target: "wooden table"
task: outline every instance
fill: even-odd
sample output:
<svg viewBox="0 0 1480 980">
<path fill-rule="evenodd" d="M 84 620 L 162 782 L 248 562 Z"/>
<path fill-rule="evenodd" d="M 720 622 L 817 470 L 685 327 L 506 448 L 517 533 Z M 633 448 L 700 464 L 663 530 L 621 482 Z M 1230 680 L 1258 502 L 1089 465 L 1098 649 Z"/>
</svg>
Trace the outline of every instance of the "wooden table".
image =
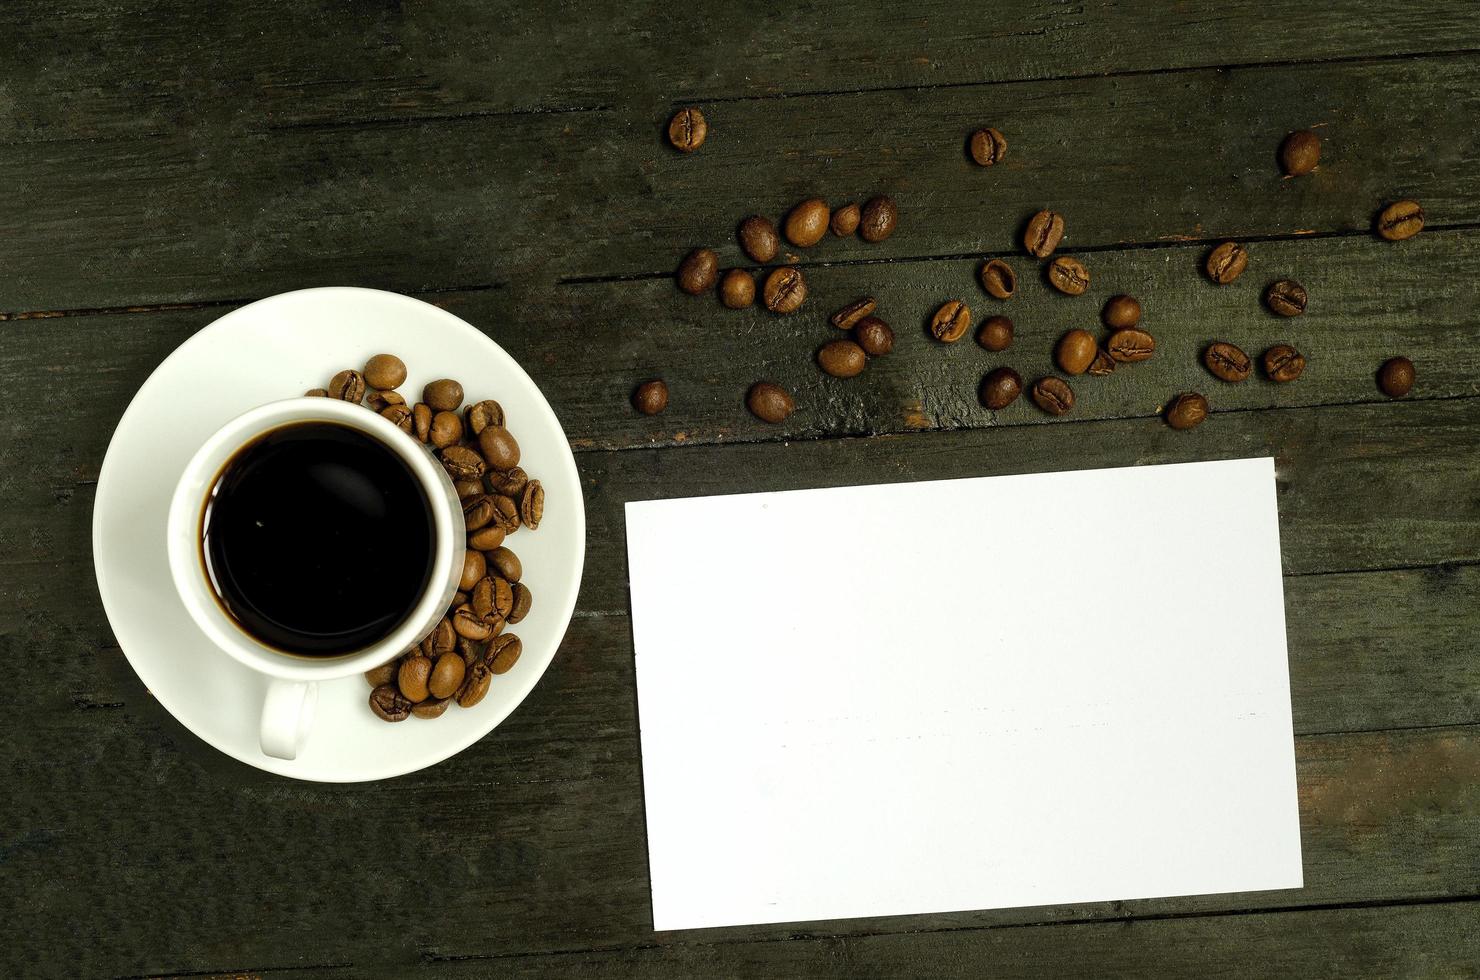
<svg viewBox="0 0 1480 980">
<path fill-rule="evenodd" d="M 470 0 L 193 4 L 15 0 L 0 6 L 0 194 L 3 424 L 0 625 L 8 665 L 0 756 L 0 974 L 118 976 L 166 974 L 827 977 L 1100 975 L 1475 976 L 1480 960 L 1480 115 L 1480 7 L 1430 0 L 1383 12 L 1356 0 L 1288 5 L 1247 3 L 966 5 L 939 0 L 851 5 L 498 5 Z M 621 505 L 635 498 L 1263 455 L 1277 458 L 1306 885 L 1302 890 L 654 934 L 650 914 Z M 590 520 L 587 571 L 576 616 L 554 666 L 527 702 L 488 738 L 433 770 L 378 785 L 292 783 L 237 764 L 199 743 L 151 699 L 116 648 L 93 584 L 88 533 L 96 476 L 111 431 L 136 388 L 176 345 L 231 307 L 283 290 L 334 282 L 406 291 L 457 312 L 508 348 L 547 391 L 577 450 Z M 800 255 L 812 294 L 800 313 L 783 319 L 679 294 L 670 275 L 688 249 L 707 243 L 736 265 L 735 223 L 817 195 L 839 203 L 882 192 L 899 201 L 900 230 L 881 245 L 832 238 Z M 1045 374 L 1055 338 L 1121 290 L 1139 295 L 1160 346 L 1152 361 L 1079 383 L 1074 413 L 1053 421 L 1023 401 L 997 414 L 980 407 L 975 388 L 992 365 Z M 812 363 L 831 309 L 867 292 L 899 333 L 896 351 L 850 382 L 824 377 Z M 1089 295 L 1053 295 L 1015 243 L 1025 217 L 1045 205 L 1067 215 L 1067 250 L 1092 270 Z M 1298 383 L 1221 385 L 1202 370 L 1197 351 L 1217 337 L 1256 352 L 1279 339 L 1297 343 L 1311 364 Z M 1006 355 L 926 339 L 927 313 L 952 296 L 1016 320 L 1018 338 Z M 765 426 L 743 411 L 744 389 L 762 376 L 792 387 L 801 407 L 785 425 Z M 1371 234 L 1374 211 L 1401 196 L 1421 200 L 1429 222 L 1417 239 L 1393 245 Z M 1277 144 L 1302 126 L 1323 134 L 1323 165 L 1308 178 L 1282 179 Z M 1250 270 L 1232 287 L 1213 287 L 1198 270 L 1210 245 L 1230 237 L 1249 245 Z M 710 119 L 708 143 L 688 157 L 664 145 L 666 118 L 691 103 Z M 1172 393 L 1206 391 L 1215 412 L 1201 429 L 1174 433 L 1157 416 Z M 1310 288 L 1310 312 L 1286 322 L 1261 309 L 1262 286 L 1283 275 Z M 1011 256 L 1024 282 L 1005 306 L 974 282 L 982 257 Z M 1396 403 L 1379 396 L 1372 372 L 1400 352 L 1418 363 L 1418 386 Z M 982 170 L 965 157 L 965 135 L 984 124 L 1008 135 L 1007 160 Z M 626 403 L 636 382 L 656 375 L 673 387 L 668 412 L 646 419 Z M 1109 521 L 1131 501 L 1085 500 Z M 1072 563 L 1075 541 L 1044 543 Z M 869 585 L 887 610 L 889 582 Z"/>
</svg>

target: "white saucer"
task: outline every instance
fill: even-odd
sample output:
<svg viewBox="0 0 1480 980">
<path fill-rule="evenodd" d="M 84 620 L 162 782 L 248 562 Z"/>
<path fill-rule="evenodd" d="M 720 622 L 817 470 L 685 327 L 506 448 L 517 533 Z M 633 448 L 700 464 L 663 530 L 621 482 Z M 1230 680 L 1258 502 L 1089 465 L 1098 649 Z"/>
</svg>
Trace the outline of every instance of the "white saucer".
<svg viewBox="0 0 1480 980">
<path fill-rule="evenodd" d="M 132 667 L 159 702 L 190 730 L 220 751 L 259 769 L 307 780 L 345 782 L 379 779 L 409 773 L 450 757 L 494 729 L 520 703 L 548 667 L 571 618 L 584 564 L 585 518 L 579 479 L 566 436 L 547 402 L 527 374 L 498 345 L 455 315 L 409 297 L 368 289 L 332 287 L 285 293 L 233 311 L 201 330 L 168 357 L 139 390 L 113 435 L 99 478 L 92 526 L 97 581 L 111 626 Z M 326 385 L 331 375 L 383 351 L 401 355 L 410 373 L 401 390 L 414 402 L 424 383 L 439 377 L 459 378 L 471 399 L 495 398 L 502 404 L 522 451 L 521 465 L 546 489 L 545 518 L 537 530 L 520 529 L 507 544 L 520 555 L 534 604 L 516 630 L 523 642 L 523 656 L 509 673 L 496 677 L 485 700 L 470 710 L 452 706 L 439 719 L 386 724 L 370 714 L 367 683 L 359 675 L 321 684 L 317 716 L 306 746 L 292 762 L 268 757 L 258 746 L 258 717 L 267 681 L 212 645 L 190 619 L 172 584 L 165 551 L 165 521 L 172 490 L 194 450 L 223 423 L 252 407 Z"/>
</svg>

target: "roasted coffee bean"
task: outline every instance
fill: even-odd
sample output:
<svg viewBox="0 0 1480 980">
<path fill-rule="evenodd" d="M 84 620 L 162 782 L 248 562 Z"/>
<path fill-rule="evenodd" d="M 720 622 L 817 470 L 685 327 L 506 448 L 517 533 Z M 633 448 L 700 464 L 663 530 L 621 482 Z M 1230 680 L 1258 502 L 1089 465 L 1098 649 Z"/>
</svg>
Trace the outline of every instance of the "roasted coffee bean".
<svg viewBox="0 0 1480 980">
<path fill-rule="evenodd" d="M 483 617 L 479 616 L 469 604 L 464 604 L 457 607 L 453 615 L 453 627 L 459 636 L 475 641 L 485 641 L 494 634 L 493 628 Z"/>
<path fill-rule="evenodd" d="M 328 388 L 328 396 L 332 398 L 358 404 L 363 399 L 367 388 L 364 378 L 358 371 L 346 370 L 336 373 L 332 378 Z"/>
<path fill-rule="evenodd" d="M 494 505 L 492 524 L 504 530 L 506 534 L 515 532 L 520 525 L 521 521 L 518 502 L 511 498 L 500 495 L 490 495 Z"/>
<path fill-rule="evenodd" d="M 466 666 L 461 656 L 454 652 L 445 652 L 436 660 L 427 683 L 427 689 L 432 698 L 445 699 L 454 695 L 464 679 Z"/>
<path fill-rule="evenodd" d="M 454 648 L 457 638 L 450 619 L 445 616 L 440 621 L 430 636 L 432 650 L 439 653 L 446 652 Z"/>
<path fill-rule="evenodd" d="M 1300 176 L 1308 174 L 1315 169 L 1319 162 L 1321 153 L 1321 141 L 1316 134 L 1308 130 L 1301 130 L 1290 133 L 1283 141 L 1280 148 L 1280 160 L 1285 173 L 1291 176 Z"/>
<path fill-rule="evenodd" d="M 750 272 L 740 269 L 730 269 L 723 276 L 720 286 L 721 301 L 727 308 L 738 309 L 747 308 L 754 304 L 756 288 L 754 276 Z"/>
<path fill-rule="evenodd" d="M 1377 220 L 1377 232 L 1382 238 L 1392 241 L 1406 240 L 1418 234 L 1424 226 L 1424 213 L 1417 201 L 1403 200 L 1390 205 L 1381 211 Z"/>
<path fill-rule="evenodd" d="M 1184 393 L 1176 396 L 1166 409 L 1165 418 L 1168 425 L 1174 429 L 1183 430 L 1192 428 L 1204 421 L 1208 414 L 1208 403 L 1206 398 L 1198 393 Z"/>
<path fill-rule="evenodd" d="M 892 199 L 886 196 L 876 196 L 865 203 L 862 209 L 858 234 L 866 242 L 877 243 L 886 239 L 894 232 L 897 222 L 897 208 Z"/>
<path fill-rule="evenodd" d="M 1106 351 L 1116 361 L 1122 363 L 1133 363 L 1147 360 L 1153 355 L 1156 345 L 1154 337 L 1147 332 L 1137 329 L 1126 329 L 1113 332 L 1106 342 Z"/>
<path fill-rule="evenodd" d="M 882 356 L 891 352 L 894 344 L 894 333 L 887 323 L 876 317 L 866 316 L 853 327 L 853 336 L 858 345 L 870 356 Z"/>
<path fill-rule="evenodd" d="M 1003 159 L 1007 151 L 1007 141 L 1000 131 L 990 127 L 979 129 L 972 134 L 969 140 L 969 153 L 974 162 L 983 167 L 990 166 Z"/>
<path fill-rule="evenodd" d="M 383 684 L 372 690 L 369 696 L 369 704 L 373 713 L 382 720 L 389 722 L 400 722 L 409 717 L 412 709 L 412 702 L 402 695 L 400 691 L 392 684 Z"/>
<path fill-rule="evenodd" d="M 486 575 L 472 589 L 469 599 L 469 604 L 477 616 L 486 620 L 494 611 L 494 594 L 493 579 Z"/>
<path fill-rule="evenodd" d="M 523 583 L 515 583 L 513 587 L 512 607 L 508 617 L 508 623 L 515 624 L 520 622 L 527 616 L 532 604 L 532 595 L 527 585 Z"/>
<path fill-rule="evenodd" d="M 454 609 L 458 606 L 465 604 L 468 600 L 467 594 L 463 591 L 457 591 L 454 596 L 449 608 Z"/>
<path fill-rule="evenodd" d="M 851 340 L 835 340 L 823 345 L 816 354 L 817 362 L 824 372 L 837 378 L 852 378 L 863 372 L 867 362 L 866 353 L 860 345 Z"/>
<path fill-rule="evenodd" d="M 1262 362 L 1265 373 L 1272 381 L 1283 383 L 1293 381 L 1301 375 L 1305 366 L 1305 358 L 1294 347 L 1282 344 L 1271 347 L 1262 354 Z"/>
<path fill-rule="evenodd" d="M 1270 310 L 1280 316 L 1289 317 L 1298 316 L 1305 311 L 1308 297 L 1306 289 L 1298 282 L 1293 280 L 1278 280 L 1268 287 L 1265 294 L 1265 302 Z"/>
<path fill-rule="evenodd" d="M 463 435 L 463 423 L 461 419 L 456 413 L 448 411 L 439 412 L 433 417 L 429 432 L 429 442 L 436 448 L 440 449 L 459 442 Z"/>
<path fill-rule="evenodd" d="M 860 224 L 861 211 L 858 205 L 854 203 L 850 203 L 833 212 L 830 222 L 830 229 L 835 236 L 846 237 L 853 235 Z"/>
<path fill-rule="evenodd" d="M 504 634 L 495 639 L 490 645 L 485 658 L 493 675 L 501 675 L 508 672 L 516 663 L 522 652 L 522 642 L 518 636 L 513 634 Z"/>
<path fill-rule="evenodd" d="M 1215 283 L 1228 284 L 1236 280 L 1244 271 L 1248 262 L 1248 253 L 1241 244 L 1230 241 L 1219 245 L 1211 251 L 1207 258 L 1205 267 L 1208 275 Z"/>
<path fill-rule="evenodd" d="M 435 658 L 432 644 L 433 642 L 433 636 L 429 634 L 417 647 L 407 653 L 408 656 L 418 653 L 424 656 Z"/>
<path fill-rule="evenodd" d="M 432 662 L 430 658 L 418 654 L 404 659 L 398 672 L 397 685 L 403 696 L 413 703 L 418 703 L 427 699 L 429 693 L 427 685 L 432 669 Z"/>
<path fill-rule="evenodd" d="M 1031 398 L 1039 408 L 1051 415 L 1060 416 L 1070 411 L 1074 404 L 1074 394 L 1069 385 L 1061 379 L 1051 376 L 1038 379 L 1033 385 L 1031 391 Z"/>
<path fill-rule="evenodd" d="M 1083 294 L 1088 289 L 1090 278 L 1087 269 L 1076 259 L 1066 256 L 1061 256 L 1054 259 L 1048 267 L 1048 277 L 1051 284 L 1058 290 L 1066 295 L 1075 296 Z"/>
<path fill-rule="evenodd" d="M 506 547 L 498 547 L 488 555 L 488 561 L 494 571 L 501 577 L 512 583 L 517 583 L 522 577 L 522 564 L 516 553 Z"/>
<path fill-rule="evenodd" d="M 485 459 L 477 452 L 464 446 L 448 446 L 440 451 L 440 457 L 444 467 L 454 480 L 476 479 L 482 476 L 486 468 Z"/>
<path fill-rule="evenodd" d="M 529 480 L 519 502 L 519 512 L 522 524 L 530 530 L 536 530 L 542 520 L 545 497 L 545 493 L 540 480 Z"/>
<path fill-rule="evenodd" d="M 1057 346 L 1055 356 L 1059 367 L 1067 374 L 1074 376 L 1084 373 L 1096 356 L 1098 348 L 1095 338 L 1088 330 L 1074 329 L 1064 333 Z"/>
<path fill-rule="evenodd" d="M 793 244 L 799 247 L 810 247 L 815 245 L 826 235 L 831 215 L 827 204 L 819 198 L 812 198 L 798 204 L 788 215 L 784 224 L 784 232 L 787 239 Z"/>
<path fill-rule="evenodd" d="M 451 701 L 450 697 L 441 699 L 429 699 L 413 706 L 411 710 L 412 714 L 421 719 L 431 720 L 439 717 L 444 714 Z"/>
<path fill-rule="evenodd" d="M 500 577 L 490 577 L 492 606 L 495 613 L 500 617 L 508 617 L 513 607 L 513 594 L 514 586 L 508 581 Z"/>
<path fill-rule="evenodd" d="M 1093 359 L 1085 372 L 1092 376 L 1104 376 L 1113 373 L 1116 362 L 1104 348 L 1098 348 Z"/>
<path fill-rule="evenodd" d="M 665 382 L 661 380 L 653 380 L 641 384 L 634 393 L 632 399 L 633 406 L 641 413 L 647 415 L 655 415 L 661 412 L 666 408 L 668 401 L 668 388 Z"/>
<path fill-rule="evenodd" d="M 1016 274 L 1008 263 L 1001 259 L 994 259 L 985 263 L 978 274 L 982 285 L 987 293 L 995 298 L 1004 300 L 1008 299 L 1015 293 L 1017 282 Z"/>
<path fill-rule="evenodd" d="M 470 532 L 475 531 L 487 525 L 493 520 L 495 512 L 494 497 L 486 494 L 469 498 L 463 502 L 463 512 L 466 530 Z"/>
<path fill-rule="evenodd" d="M 423 443 L 428 443 L 430 436 L 430 427 L 434 414 L 430 407 L 424 403 L 417 403 L 413 408 L 413 433 L 417 439 Z"/>
<path fill-rule="evenodd" d="M 1022 379 L 1016 371 L 1009 367 L 999 367 L 986 375 L 979 390 L 980 401 L 987 408 L 993 410 L 1001 410 L 1017 399 L 1022 392 Z"/>
<path fill-rule="evenodd" d="M 463 569 L 459 581 L 459 590 L 466 591 L 471 589 L 486 575 L 486 558 L 482 552 L 470 549 L 465 551 Z"/>
<path fill-rule="evenodd" d="M 1382 364 L 1378 373 L 1378 384 L 1381 391 L 1389 397 L 1398 398 L 1405 396 L 1411 391 L 1416 378 L 1415 366 L 1411 360 L 1406 357 L 1399 356 L 1389 359 Z"/>
<path fill-rule="evenodd" d="M 324 388 L 314 388 L 306 391 L 303 397 L 328 397 L 328 391 Z"/>
<path fill-rule="evenodd" d="M 779 237 L 773 224 L 769 219 L 756 215 L 752 215 L 744 220 L 739 227 L 738 238 L 743 249 L 753 261 L 763 264 L 770 263 L 775 257 L 779 249 Z"/>
<path fill-rule="evenodd" d="M 1203 352 L 1203 360 L 1208 371 L 1221 380 L 1232 383 L 1245 381 L 1252 373 L 1253 365 L 1247 354 L 1235 345 L 1225 342 L 1214 342 Z"/>
<path fill-rule="evenodd" d="M 687 107 L 680 110 L 671 117 L 668 128 L 668 137 L 671 144 L 683 153 L 691 153 L 702 145 L 707 135 L 707 123 L 701 111 L 695 107 Z"/>
<path fill-rule="evenodd" d="M 396 404 L 385 407 L 378 413 L 406 433 L 410 434 L 413 429 L 413 423 L 412 410 L 404 404 Z"/>
<path fill-rule="evenodd" d="M 1050 210 L 1041 210 L 1031 218 L 1025 231 L 1023 241 L 1025 249 L 1029 254 L 1041 259 L 1049 257 L 1056 250 L 1062 239 L 1065 229 L 1065 224 L 1062 216 Z"/>
<path fill-rule="evenodd" d="M 1141 304 L 1132 296 L 1122 294 L 1114 296 L 1108 300 L 1102 310 L 1102 320 L 1107 327 L 1113 330 L 1132 328 L 1138 326 L 1142 313 Z"/>
<path fill-rule="evenodd" d="M 469 498 L 481 495 L 484 491 L 482 482 L 477 480 L 459 480 L 454 482 L 454 487 L 460 501 L 464 501 Z"/>
<path fill-rule="evenodd" d="M 364 676 L 373 689 L 393 682 L 399 669 L 399 660 L 393 660 L 365 672 Z"/>
<path fill-rule="evenodd" d="M 481 660 L 486 649 L 486 643 L 474 641 L 464 638 L 458 637 L 456 650 L 467 666 L 471 666 L 474 662 Z"/>
<path fill-rule="evenodd" d="M 998 315 L 987 318 L 983 323 L 976 336 L 977 343 L 988 351 L 999 352 L 1008 348 L 1013 340 L 1014 332 L 1014 325 L 1011 319 L 1005 316 Z"/>
<path fill-rule="evenodd" d="M 431 382 L 424 387 L 422 400 L 435 412 L 447 411 L 454 412 L 461 406 L 464 395 L 462 385 L 454 379 L 442 378 Z"/>
<path fill-rule="evenodd" d="M 509 430 L 499 426 L 488 426 L 478 436 L 479 448 L 488 466 L 495 470 L 506 471 L 518 465 L 520 458 L 520 450 L 517 442 Z"/>
<path fill-rule="evenodd" d="M 494 400 L 484 400 L 467 406 L 464 413 L 464 429 L 469 436 L 475 437 L 490 425 L 505 426 L 505 415 L 500 403 Z"/>
<path fill-rule="evenodd" d="M 872 314 L 876 308 L 876 300 L 872 297 L 863 297 L 834 312 L 829 319 L 832 324 L 839 329 L 846 330 L 850 329 L 864 318 Z"/>
<path fill-rule="evenodd" d="M 506 471 L 490 470 L 485 478 L 485 484 L 491 493 L 516 499 L 521 497 L 529 480 L 527 473 L 523 468 L 516 466 Z"/>
<path fill-rule="evenodd" d="M 468 547 L 474 549 L 487 552 L 501 547 L 506 537 L 506 532 L 501 528 L 494 526 L 486 526 L 468 536 Z"/>
<path fill-rule="evenodd" d="M 951 300 L 941 305 L 932 317 L 930 330 L 934 338 L 944 343 L 954 343 L 966 334 L 971 324 L 971 311 L 966 304 L 958 300 Z"/>
<path fill-rule="evenodd" d="M 690 295 L 700 295 L 714 288 L 718 277 L 718 254 L 711 249 L 701 247 L 693 250 L 683 260 L 677 270 L 676 277 L 679 288 Z"/>
<path fill-rule="evenodd" d="M 367 385 L 375 389 L 388 390 L 398 388 L 407 379 L 407 368 L 403 361 L 395 355 L 386 353 L 373 355 L 366 363 L 362 373 Z"/>
<path fill-rule="evenodd" d="M 373 390 L 368 390 L 365 401 L 370 408 L 378 413 L 393 405 L 405 405 L 404 396 L 393 390 Z M 411 407 L 407 406 L 408 414 Z"/>
<path fill-rule="evenodd" d="M 766 277 L 763 292 L 764 306 L 773 313 L 786 314 L 793 312 L 801 306 L 806 297 L 807 290 L 804 277 L 801 270 L 788 266 L 775 269 Z"/>
<path fill-rule="evenodd" d="M 491 681 L 491 671 L 484 660 L 479 660 L 468 667 L 462 684 L 456 693 L 456 700 L 460 707 L 469 708 L 476 706 L 487 694 Z"/>
<path fill-rule="evenodd" d="M 786 390 L 771 382 L 757 382 L 749 390 L 747 396 L 747 406 L 751 413 L 761 420 L 773 424 L 785 421 L 795 411 L 795 401 Z"/>
</svg>

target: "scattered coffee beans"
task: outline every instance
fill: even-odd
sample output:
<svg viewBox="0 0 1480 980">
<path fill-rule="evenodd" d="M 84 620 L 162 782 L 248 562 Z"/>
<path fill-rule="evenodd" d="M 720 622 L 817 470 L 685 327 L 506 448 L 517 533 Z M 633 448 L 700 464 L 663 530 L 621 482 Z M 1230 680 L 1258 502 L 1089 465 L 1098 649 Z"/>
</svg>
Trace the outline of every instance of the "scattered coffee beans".
<svg viewBox="0 0 1480 980">
<path fill-rule="evenodd" d="M 894 233 L 898 216 L 897 207 L 891 198 L 881 195 L 870 199 L 863 205 L 858 233 L 863 240 L 870 243 L 882 242 Z"/>
<path fill-rule="evenodd" d="M 1140 303 L 1132 296 L 1122 294 L 1111 297 L 1102 309 L 1102 322 L 1111 330 L 1126 329 L 1136 327 L 1141 319 L 1142 311 Z"/>
<path fill-rule="evenodd" d="M 750 258 L 759 263 L 769 263 L 774 259 L 779 249 L 779 237 L 773 224 L 769 219 L 754 215 L 744 219 L 739 228 L 738 238 L 743 249 Z"/>
<path fill-rule="evenodd" d="M 1014 334 L 1014 325 L 1012 320 L 1005 316 L 997 315 L 990 317 L 984 321 L 977 334 L 976 339 L 980 346 L 989 351 L 998 352 L 1005 350 L 1011 345 Z"/>
<path fill-rule="evenodd" d="M 847 237 L 853 235 L 859 226 L 861 218 L 861 211 L 858 205 L 854 203 L 850 203 L 834 211 L 830 223 L 830 229 L 836 237 Z"/>
<path fill-rule="evenodd" d="M 1399 241 L 1411 238 L 1420 232 L 1424 225 L 1424 213 L 1417 201 L 1403 200 L 1390 205 L 1383 209 L 1378 216 L 1376 228 L 1379 235 L 1388 241 Z"/>
<path fill-rule="evenodd" d="M 974 162 L 983 167 L 993 165 L 1004 158 L 1007 150 L 1007 142 L 1002 133 L 994 128 L 983 128 L 974 132 L 969 139 L 969 151 Z"/>
<path fill-rule="evenodd" d="M 1016 274 L 1008 263 L 1000 259 L 994 259 L 985 263 L 980 270 L 980 280 L 985 291 L 995 298 L 1005 300 L 1010 298 L 1015 292 L 1017 283 Z"/>
<path fill-rule="evenodd" d="M 1165 416 L 1167 422 L 1173 429 L 1184 430 L 1192 428 L 1204 421 L 1208 414 L 1208 403 L 1205 397 L 1198 393 L 1184 393 L 1176 396 L 1167 408 Z"/>
<path fill-rule="evenodd" d="M 1282 344 L 1271 347 L 1262 354 L 1262 362 L 1265 373 L 1272 381 L 1283 383 L 1293 381 L 1301 375 L 1305 366 L 1305 358 L 1294 347 Z"/>
<path fill-rule="evenodd" d="M 676 278 L 680 289 L 691 295 L 699 295 L 715 287 L 718 276 L 718 254 L 711 249 L 705 248 L 697 248 L 690 252 L 678 267 Z"/>
<path fill-rule="evenodd" d="M 632 400 L 633 406 L 641 413 L 647 415 L 655 415 L 661 412 L 666 408 L 668 401 L 668 388 L 665 382 L 661 380 L 653 380 L 641 384 L 634 393 Z"/>
<path fill-rule="evenodd" d="M 1292 317 L 1300 315 L 1305 311 L 1308 297 L 1306 289 L 1298 282 L 1294 280 L 1283 279 L 1270 284 L 1265 293 L 1265 303 L 1271 311 L 1283 317 Z"/>
<path fill-rule="evenodd" d="M 867 360 L 866 352 L 859 344 L 851 340 L 834 340 L 822 345 L 817 354 L 817 361 L 822 370 L 832 376 L 840 378 L 853 378 L 864 371 Z"/>
<path fill-rule="evenodd" d="M 750 388 L 747 397 L 747 405 L 752 414 L 763 421 L 775 424 L 785 421 L 795 409 L 795 403 L 791 395 L 784 389 L 774 383 L 766 382 L 758 382 Z"/>
<path fill-rule="evenodd" d="M 1016 371 L 1009 367 L 999 367 L 986 375 L 980 388 L 979 395 L 982 404 L 987 408 L 993 410 L 1002 410 L 1018 398 L 1022 390 L 1022 379 Z"/>
<path fill-rule="evenodd" d="M 853 328 L 853 336 L 858 345 L 870 356 L 876 357 L 885 355 L 891 352 L 894 344 L 894 333 L 887 323 L 876 317 L 868 316 L 859 321 Z"/>
<path fill-rule="evenodd" d="M 813 198 L 798 204 L 787 217 L 784 226 L 785 236 L 791 243 L 800 247 L 810 247 L 816 245 L 824 236 L 828 229 L 830 218 L 830 211 L 826 203 L 821 199 Z"/>
<path fill-rule="evenodd" d="M 1398 398 L 1405 396 L 1411 391 L 1416 377 L 1415 367 L 1412 361 L 1405 356 L 1391 358 L 1383 363 L 1378 372 L 1378 384 L 1381 391 L 1389 397 Z"/>
<path fill-rule="evenodd" d="M 689 107 L 680 110 L 671 118 L 668 129 L 668 137 L 671 144 L 683 153 L 691 153 L 702 145 L 707 135 L 707 122 L 699 108 Z"/>
<path fill-rule="evenodd" d="M 745 270 L 731 269 L 725 273 L 720 285 L 721 302 L 727 307 L 733 309 L 747 308 L 754 303 L 756 289 L 753 275 Z"/>
<path fill-rule="evenodd" d="M 1247 267 L 1248 257 L 1247 251 L 1238 242 L 1223 242 L 1211 251 L 1206 261 L 1206 272 L 1213 281 L 1219 284 L 1229 284 L 1236 280 Z"/>
<path fill-rule="evenodd" d="M 1055 288 L 1066 295 L 1075 296 L 1083 294 L 1089 286 L 1089 273 L 1082 263 L 1072 257 L 1062 256 L 1053 260 L 1048 269 L 1049 281 Z"/>
<path fill-rule="evenodd" d="M 1032 400 L 1042 410 L 1050 415 L 1059 416 L 1064 415 L 1072 409 L 1074 402 L 1074 394 L 1069 385 L 1061 379 L 1051 376 L 1038 379 L 1033 385 L 1031 391 Z"/>
<path fill-rule="evenodd" d="M 1023 241 L 1025 249 L 1030 255 L 1040 259 L 1049 257 L 1056 250 L 1064 235 L 1065 225 L 1063 218 L 1058 214 L 1050 210 L 1042 210 L 1035 214 L 1030 220 L 1025 231 Z"/>
<path fill-rule="evenodd" d="M 1137 329 L 1127 329 L 1114 332 L 1107 340 L 1106 350 L 1111 358 L 1120 363 L 1133 363 L 1148 360 L 1153 354 L 1156 347 L 1155 339 L 1147 332 Z"/>
<path fill-rule="evenodd" d="M 1299 130 L 1289 134 L 1282 143 L 1280 150 L 1280 160 L 1285 173 L 1291 176 L 1303 176 L 1314 170 L 1319 163 L 1321 152 L 1321 141 L 1316 134 L 1308 130 Z"/>
<path fill-rule="evenodd" d="M 838 310 L 830 316 L 830 322 L 836 327 L 843 330 L 850 329 L 863 319 L 873 313 L 877 305 L 874 297 L 863 297 Z"/>
<path fill-rule="evenodd" d="M 971 310 L 960 300 L 952 300 L 940 305 L 931 320 L 930 329 L 935 339 L 945 343 L 954 343 L 967 333 L 971 324 Z"/>
<path fill-rule="evenodd" d="M 1221 380 L 1232 383 L 1242 382 L 1250 376 L 1253 366 L 1247 354 L 1235 345 L 1225 342 L 1215 342 L 1204 351 L 1203 360 L 1208 371 Z"/>
<path fill-rule="evenodd" d="M 384 391 L 395 389 L 405 382 L 407 375 L 407 370 L 403 361 L 394 354 L 381 353 L 373 356 L 366 363 L 362 373 L 366 383 L 370 387 Z"/>
<path fill-rule="evenodd" d="M 1096 356 L 1098 349 L 1094 336 L 1088 330 L 1074 329 L 1063 334 L 1056 348 L 1056 360 L 1060 368 L 1068 375 L 1075 376 L 1084 373 Z"/>
<path fill-rule="evenodd" d="M 794 267 L 787 266 L 772 270 L 766 279 L 763 291 L 764 304 L 772 313 L 787 314 L 799 309 L 805 299 L 807 290 L 802 272 Z"/>
</svg>

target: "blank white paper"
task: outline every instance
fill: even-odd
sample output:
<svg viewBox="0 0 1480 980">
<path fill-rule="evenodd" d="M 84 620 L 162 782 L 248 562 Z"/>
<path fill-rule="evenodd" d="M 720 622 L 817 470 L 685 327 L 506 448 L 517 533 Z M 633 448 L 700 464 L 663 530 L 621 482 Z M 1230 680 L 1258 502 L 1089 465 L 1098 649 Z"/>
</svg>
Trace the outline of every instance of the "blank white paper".
<svg viewBox="0 0 1480 980">
<path fill-rule="evenodd" d="M 654 925 L 657 930 L 1301 887 L 1302 875 L 1273 460 L 1244 460 L 628 503 L 626 517 Z"/>
</svg>

